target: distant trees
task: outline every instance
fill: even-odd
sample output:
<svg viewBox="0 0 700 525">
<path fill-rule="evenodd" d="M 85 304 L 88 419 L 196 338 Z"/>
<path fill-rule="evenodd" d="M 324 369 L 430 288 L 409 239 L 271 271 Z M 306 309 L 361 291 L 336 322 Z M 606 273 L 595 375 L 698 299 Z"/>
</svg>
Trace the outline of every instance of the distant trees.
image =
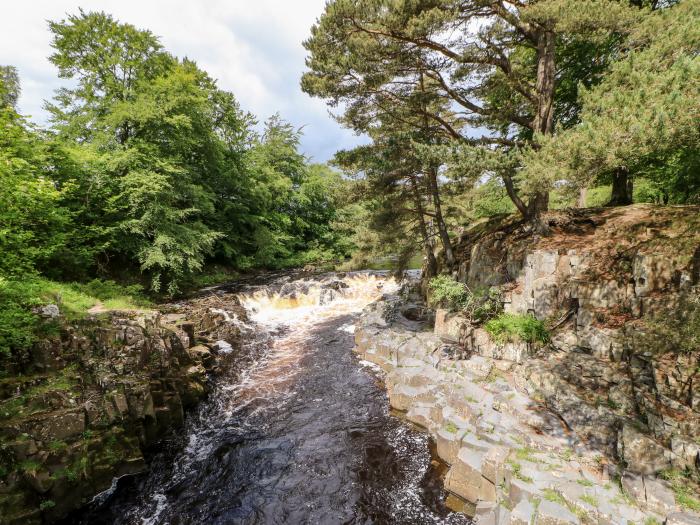
<svg viewBox="0 0 700 525">
<path fill-rule="evenodd" d="M 0 122 L 3 127 L 0 161 L 3 178 L 0 215 L 3 253 L 13 253 L 0 263 L 2 273 L 37 270 L 56 278 L 82 279 L 97 273 L 106 276 L 146 276 L 153 290 L 174 293 L 184 277 L 200 271 L 206 262 L 214 261 L 241 269 L 303 264 L 320 258 L 333 259 L 345 254 L 331 228 L 337 210 L 334 191 L 341 177 L 327 167 L 311 165 L 299 151 L 300 132 L 276 115 L 266 122 L 262 135 L 255 131 L 255 118 L 241 109 L 233 94 L 219 89 L 214 81 L 192 61 L 171 56 L 152 33 L 118 21 L 106 13 L 81 11 L 60 21 L 49 23 L 54 51 L 50 58 L 62 78 L 72 79 L 71 86 L 59 89 L 54 100 L 48 103 L 51 127 L 48 133 L 35 130 L 16 113 L 14 106 L 20 89 L 14 68 L 0 68 Z"/>
</svg>

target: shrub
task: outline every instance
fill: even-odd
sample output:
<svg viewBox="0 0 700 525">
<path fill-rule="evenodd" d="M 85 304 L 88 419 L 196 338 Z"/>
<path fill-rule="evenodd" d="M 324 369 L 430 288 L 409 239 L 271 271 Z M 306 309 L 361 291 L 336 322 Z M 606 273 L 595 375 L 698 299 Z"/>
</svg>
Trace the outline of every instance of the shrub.
<svg viewBox="0 0 700 525">
<path fill-rule="evenodd" d="M 488 321 L 485 325 L 486 330 L 496 342 L 503 343 L 510 341 L 515 343 L 520 341 L 532 344 L 544 344 L 548 342 L 550 338 L 549 334 L 543 322 L 530 315 L 518 315 L 510 313 L 503 313 L 498 316 Z"/>
<path fill-rule="evenodd" d="M 49 500 L 45 500 L 40 503 L 40 510 L 46 510 L 52 508 L 56 506 L 56 504 L 53 500 L 47 499 Z"/>
<path fill-rule="evenodd" d="M 431 303 L 447 308 L 453 311 L 460 311 L 474 322 L 481 323 L 497 315 L 502 311 L 502 299 L 500 290 L 496 287 L 478 289 L 474 291 L 470 290 L 465 284 L 458 282 L 446 275 L 442 275 L 431 279 L 429 286 L 432 293 Z"/>
<path fill-rule="evenodd" d="M 429 287 L 432 293 L 431 298 L 431 303 L 437 305 L 445 307 L 452 310 L 460 310 L 468 300 L 469 290 L 463 283 L 458 282 L 446 275 L 439 275 L 430 280 Z"/>
</svg>

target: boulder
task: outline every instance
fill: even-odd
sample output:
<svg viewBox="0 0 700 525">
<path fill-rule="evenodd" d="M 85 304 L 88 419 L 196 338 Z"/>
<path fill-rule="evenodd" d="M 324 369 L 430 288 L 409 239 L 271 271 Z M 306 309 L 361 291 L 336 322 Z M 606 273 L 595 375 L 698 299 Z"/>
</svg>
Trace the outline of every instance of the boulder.
<svg viewBox="0 0 700 525">
<path fill-rule="evenodd" d="M 523 499 L 515 505 L 510 514 L 510 520 L 509 525 L 530 525 L 533 523 L 535 514 L 535 507 L 529 500 Z"/>
<path fill-rule="evenodd" d="M 447 490 L 459 496 L 469 502 L 476 503 L 480 498 L 482 478 L 481 472 L 482 466 L 482 454 L 471 450 L 467 448 L 462 448 L 459 452 L 456 460 L 448 472 L 445 482 L 445 486 Z"/>
<path fill-rule="evenodd" d="M 450 313 L 447 309 L 437 309 L 435 315 L 434 334 L 439 337 L 444 341 L 458 344 L 462 342 L 470 324 L 467 318 L 459 314 Z"/>
<path fill-rule="evenodd" d="M 644 481 L 646 500 L 646 508 L 661 515 L 665 515 L 670 512 L 676 510 L 675 498 L 670 486 L 668 483 L 662 480 L 645 477 Z"/>
<path fill-rule="evenodd" d="M 631 425 L 625 423 L 618 437 L 618 454 L 627 464 L 627 466 L 630 471 L 642 474 L 652 474 L 671 467 L 671 462 L 667 454 L 667 450 L 649 437 L 643 434 Z"/>
</svg>

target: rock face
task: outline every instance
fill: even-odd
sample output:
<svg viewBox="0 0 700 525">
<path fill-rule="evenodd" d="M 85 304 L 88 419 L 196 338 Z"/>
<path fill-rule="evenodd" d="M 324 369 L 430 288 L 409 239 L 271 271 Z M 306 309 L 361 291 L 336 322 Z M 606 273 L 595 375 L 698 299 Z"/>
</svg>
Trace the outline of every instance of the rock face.
<svg viewBox="0 0 700 525">
<path fill-rule="evenodd" d="M 696 379 L 700 363 L 699 349 L 680 350 L 672 337 L 656 336 L 653 327 L 669 318 L 683 319 L 700 296 L 700 225 L 697 208 L 660 209 L 638 206 L 618 209 L 549 214 L 550 237 L 540 238 L 523 224 L 487 225 L 480 231 L 469 231 L 455 245 L 458 263 L 455 277 L 474 289 L 499 285 L 505 294 L 504 311 L 516 314 L 531 314 L 546 322 L 551 332 L 551 346 L 539 352 L 523 343 L 495 344 L 481 328 L 471 325 L 460 315 L 437 311 L 435 331 L 443 340 L 459 342 L 467 353 L 515 363 L 514 372 L 519 389 L 553 409 L 577 435 L 627 463 L 629 469 L 646 475 L 669 468 L 696 469 L 700 466 L 700 380 Z"/>
<path fill-rule="evenodd" d="M 209 375 L 217 370 L 219 358 L 208 334 L 225 329 L 213 319 L 221 314 L 208 310 L 194 322 L 183 322 L 182 315 L 164 316 L 178 321 L 166 326 L 163 316 L 156 312 L 145 314 L 112 313 L 63 327 L 59 336 L 45 340 L 36 346 L 23 374 L 0 380 L 0 524 L 50 523 L 88 502 L 97 494 L 109 488 L 114 478 L 142 471 L 145 467 L 144 452 L 184 422 L 184 411 L 194 406 L 206 395 L 209 387 Z M 230 342 L 235 343 L 234 331 L 228 326 Z"/>
<path fill-rule="evenodd" d="M 489 514 L 498 523 L 526 522 L 529 507 L 520 502 L 542 500 L 562 505 L 577 517 L 584 513 L 590 523 L 622 523 L 682 514 L 669 487 L 657 475 L 669 469 L 689 471 L 691 479 L 700 475 L 700 379 L 700 352 L 684 343 L 698 339 L 691 332 L 683 342 L 674 332 L 685 327 L 664 328 L 667 320 L 693 320 L 700 295 L 700 208 L 624 208 L 548 213 L 549 237 L 540 237 L 524 223 L 496 221 L 469 230 L 455 244 L 457 264 L 452 275 L 473 290 L 497 286 L 504 297 L 504 311 L 520 315 L 533 315 L 546 323 L 552 342 L 541 348 L 518 342 L 495 343 L 481 326 L 471 324 L 465 315 L 437 309 L 434 325 L 405 330 L 406 324 L 383 314 L 390 303 L 393 313 L 423 307 L 418 293 L 410 300 L 418 304 L 403 306 L 392 297 L 368 310 L 356 332 L 358 352 L 387 372 L 386 383 L 391 404 L 434 435 L 439 456 L 452 467 L 446 481 L 450 491 L 473 502 L 505 501 L 510 515 Z M 612 477 L 622 475 L 639 481 L 627 490 L 635 505 L 625 505 L 618 486 L 607 490 Z M 514 457 L 527 458 L 514 467 Z M 508 451 L 504 466 L 502 448 Z"/>
<path fill-rule="evenodd" d="M 556 414 L 537 401 L 518 390 L 514 374 L 500 361 L 474 355 L 468 359 L 451 356 L 443 351 L 445 342 L 427 326 L 409 325 L 386 306 L 397 302 L 398 297 L 387 297 L 385 302 L 375 303 L 365 310 L 355 329 L 356 352 L 382 369 L 391 407 L 404 412 L 407 419 L 427 429 L 435 439 L 438 456 L 450 467 L 445 479 L 446 490 L 477 506 L 477 523 L 536 524 L 622 523 L 644 523 L 645 519 L 656 518 L 658 522 L 681 511 L 667 485 L 652 476 L 625 474 L 622 486 L 612 483 L 605 459 L 596 449 L 578 440 L 562 423 Z"/>
</svg>

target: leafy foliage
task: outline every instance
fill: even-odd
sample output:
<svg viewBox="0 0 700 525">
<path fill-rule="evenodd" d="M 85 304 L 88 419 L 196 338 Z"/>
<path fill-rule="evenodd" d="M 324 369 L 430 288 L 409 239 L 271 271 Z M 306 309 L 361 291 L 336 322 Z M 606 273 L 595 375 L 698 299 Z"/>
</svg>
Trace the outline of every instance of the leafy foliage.
<svg viewBox="0 0 700 525">
<path fill-rule="evenodd" d="M 496 342 L 503 343 L 511 341 L 516 342 L 524 342 L 532 344 L 545 344 L 551 339 L 544 323 L 531 315 L 519 315 L 508 313 L 502 313 L 497 317 L 492 319 L 485 324 L 485 329 Z"/>
<path fill-rule="evenodd" d="M 429 283 L 431 303 L 445 307 L 454 311 L 458 311 L 462 313 L 475 323 L 482 323 L 502 312 L 502 296 L 498 287 L 484 288 L 472 292 L 464 283 L 459 282 L 446 275 L 441 275 L 431 279 Z"/>
</svg>

